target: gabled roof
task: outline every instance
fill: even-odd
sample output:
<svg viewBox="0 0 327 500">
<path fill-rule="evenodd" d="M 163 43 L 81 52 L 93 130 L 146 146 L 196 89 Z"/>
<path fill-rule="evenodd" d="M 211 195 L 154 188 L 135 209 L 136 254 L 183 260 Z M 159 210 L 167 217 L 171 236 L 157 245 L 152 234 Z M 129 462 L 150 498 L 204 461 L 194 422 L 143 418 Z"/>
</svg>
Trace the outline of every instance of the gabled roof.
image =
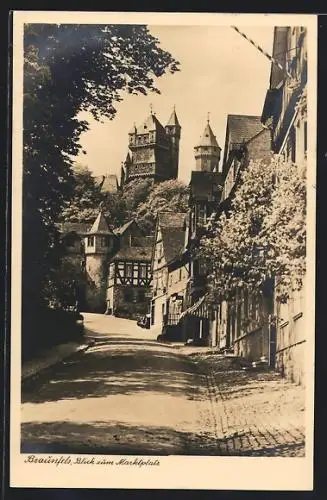
<svg viewBox="0 0 327 500">
<path fill-rule="evenodd" d="M 123 235 L 126 230 L 134 223 L 137 224 L 135 220 L 133 219 L 124 224 L 118 228 L 114 229 L 113 233 L 120 236 Z"/>
<path fill-rule="evenodd" d="M 176 114 L 175 107 L 168 121 L 166 126 L 175 126 L 180 127 L 180 125 Z"/>
<path fill-rule="evenodd" d="M 154 243 L 154 237 L 152 236 L 135 236 L 137 237 L 133 237 L 133 245 L 135 242 L 136 246 L 143 247 L 152 247 Z"/>
<path fill-rule="evenodd" d="M 169 263 L 182 253 L 184 248 L 185 240 L 185 232 L 183 229 L 169 228 L 163 228 L 162 231 L 163 247 L 165 259 L 167 264 Z"/>
<path fill-rule="evenodd" d="M 150 262 L 152 254 L 152 247 L 148 246 L 149 247 L 142 247 L 132 246 L 130 247 L 125 247 L 120 249 L 115 255 L 112 260 L 117 261 L 117 260 L 132 261 L 139 261 Z"/>
<path fill-rule="evenodd" d="M 199 142 L 195 147 L 206 147 L 208 146 L 219 147 L 218 143 L 214 134 L 211 128 L 209 121 L 208 121 L 206 125 L 203 133 L 201 138 Z"/>
<path fill-rule="evenodd" d="M 183 228 L 184 224 L 185 217 L 186 213 L 165 212 L 161 212 L 159 213 L 158 214 L 158 222 L 161 228 Z"/>
<path fill-rule="evenodd" d="M 185 238 L 185 222 L 186 214 L 184 213 L 162 212 L 158 214 L 158 227 L 160 227 L 162 238 L 163 244 L 163 248 L 165 260 L 167 264 L 181 254 L 184 248 Z"/>
<path fill-rule="evenodd" d="M 57 225 L 58 229 L 62 235 L 66 235 L 74 232 L 79 235 L 82 236 L 86 233 L 87 233 L 90 228 L 90 223 L 70 222 L 64 222 Z"/>
<path fill-rule="evenodd" d="M 157 118 L 152 112 L 141 125 L 137 126 L 135 130 L 138 135 L 139 134 L 144 134 L 150 131 L 156 131 L 160 130 L 165 133 L 165 129 L 164 128 Z"/>
<path fill-rule="evenodd" d="M 107 174 L 104 178 L 101 188 L 101 191 L 104 192 L 111 192 L 109 193 L 117 192 L 118 188 L 118 180 L 116 175 L 114 174 Z"/>
<path fill-rule="evenodd" d="M 229 114 L 227 118 L 227 126 L 229 131 L 230 139 L 231 144 L 241 144 L 246 142 L 252 138 L 260 132 L 263 128 L 260 116 L 240 115 Z"/>
<path fill-rule="evenodd" d="M 112 234 L 112 230 L 111 230 L 105 217 L 102 211 L 100 209 L 100 211 L 89 232 L 89 234 Z"/>
</svg>

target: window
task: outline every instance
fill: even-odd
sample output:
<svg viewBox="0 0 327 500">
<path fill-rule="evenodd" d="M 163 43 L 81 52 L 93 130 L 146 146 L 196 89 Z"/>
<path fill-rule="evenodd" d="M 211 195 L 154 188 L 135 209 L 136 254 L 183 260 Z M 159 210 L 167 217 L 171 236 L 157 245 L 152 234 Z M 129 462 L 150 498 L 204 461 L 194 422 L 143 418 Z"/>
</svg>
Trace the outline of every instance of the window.
<svg viewBox="0 0 327 500">
<path fill-rule="evenodd" d="M 139 274 L 140 278 L 145 278 L 146 276 L 146 264 L 140 264 L 139 270 Z"/>
<path fill-rule="evenodd" d="M 182 279 L 182 267 L 179 271 L 179 281 L 183 280 Z"/>
<path fill-rule="evenodd" d="M 206 222 L 206 206 L 199 206 L 198 213 L 198 222 L 201 224 L 205 224 Z"/>
<path fill-rule="evenodd" d="M 94 236 L 90 236 L 87 241 L 88 247 L 93 247 L 94 245 Z"/>
<path fill-rule="evenodd" d="M 100 245 L 103 247 L 109 247 L 110 245 L 110 237 L 108 236 L 101 236 L 100 239 Z"/>
<path fill-rule="evenodd" d="M 126 269 L 125 273 L 126 277 L 132 277 L 133 265 L 131 263 L 127 263 L 126 265 Z"/>
</svg>

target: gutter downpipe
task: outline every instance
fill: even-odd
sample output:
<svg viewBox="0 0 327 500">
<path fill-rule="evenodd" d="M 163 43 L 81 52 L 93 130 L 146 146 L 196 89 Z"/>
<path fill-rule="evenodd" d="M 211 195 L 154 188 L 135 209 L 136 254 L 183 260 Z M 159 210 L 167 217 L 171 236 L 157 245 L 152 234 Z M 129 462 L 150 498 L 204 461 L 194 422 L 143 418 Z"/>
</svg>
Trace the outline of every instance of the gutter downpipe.
<svg viewBox="0 0 327 500">
<path fill-rule="evenodd" d="M 294 112 L 294 114 L 287 130 L 286 134 L 285 134 L 283 142 L 278 153 L 279 154 L 281 154 L 283 152 L 290 130 L 294 123 L 296 117 L 298 113 L 298 109 L 296 108 Z M 306 84 L 300 95 L 298 100 L 300 99 L 304 92 L 306 88 Z"/>
</svg>

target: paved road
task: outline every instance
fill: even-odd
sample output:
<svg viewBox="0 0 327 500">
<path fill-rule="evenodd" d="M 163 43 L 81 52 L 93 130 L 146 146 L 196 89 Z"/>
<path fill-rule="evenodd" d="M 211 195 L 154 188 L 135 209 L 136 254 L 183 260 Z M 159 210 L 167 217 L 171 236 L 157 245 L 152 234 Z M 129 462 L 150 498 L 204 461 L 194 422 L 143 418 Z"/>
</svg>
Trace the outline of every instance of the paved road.
<svg viewBox="0 0 327 500">
<path fill-rule="evenodd" d="M 305 394 L 303 389 L 286 381 L 275 372 L 253 373 L 244 372 L 235 364 L 235 360 L 217 356 L 200 354 L 190 356 L 190 347 L 176 348 L 159 344 L 154 340 L 159 332 L 140 329 L 134 322 L 100 315 L 85 314 L 86 335 L 96 341 L 94 346 L 45 372 L 36 380 L 31 379 L 24 385 L 22 397 L 22 452 L 163 455 L 167 454 L 274 456 L 304 456 L 305 448 Z"/>
<path fill-rule="evenodd" d="M 213 430 L 203 375 L 197 372 L 196 365 L 192 360 L 170 347 L 159 345 L 154 341 L 158 332 L 141 329 L 132 321 L 103 316 L 87 314 L 85 318 L 86 335 L 97 339 L 96 344 L 85 352 L 51 370 L 37 380 L 26 385 L 23 392 L 22 421 L 22 435 L 23 451 L 116 453 L 159 454 L 175 454 L 202 453 L 205 442 L 204 436 Z"/>
</svg>

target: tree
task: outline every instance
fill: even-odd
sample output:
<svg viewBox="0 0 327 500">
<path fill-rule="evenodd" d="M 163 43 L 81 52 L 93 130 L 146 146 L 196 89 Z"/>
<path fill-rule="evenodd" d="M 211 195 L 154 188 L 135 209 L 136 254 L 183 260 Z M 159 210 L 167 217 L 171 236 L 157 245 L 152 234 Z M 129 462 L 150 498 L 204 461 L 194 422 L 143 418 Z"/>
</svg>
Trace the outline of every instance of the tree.
<svg viewBox="0 0 327 500">
<path fill-rule="evenodd" d="M 253 162 L 241 173 L 240 182 L 231 204 L 231 209 L 228 214 L 222 213 L 218 220 L 212 224 L 209 234 L 202 238 L 197 254 L 206 260 L 208 266 L 211 295 L 214 299 L 227 297 L 238 287 L 246 287 L 253 290 L 261 290 L 268 279 L 278 278 L 277 300 L 285 301 L 292 290 L 299 290 L 302 286 L 302 282 L 305 271 L 306 241 L 306 198 L 305 167 L 287 162 L 276 155 L 268 165 L 258 162 Z"/>
<path fill-rule="evenodd" d="M 73 186 L 74 188 L 72 198 L 64 204 L 63 209 L 60 216 L 60 220 L 70 222 L 93 222 L 96 217 L 99 206 L 103 199 L 101 191 L 101 186 L 95 182 L 95 180 L 87 166 L 76 163 L 73 167 Z"/>
<path fill-rule="evenodd" d="M 146 26 L 133 25 L 26 24 L 24 34 L 24 91 L 23 144 L 24 148 L 23 165 L 23 298 L 29 296 L 28 304 L 42 301 L 42 291 L 52 270 L 58 263 L 57 247 L 58 237 L 55 225 L 65 204 L 73 195 L 72 157 L 76 156 L 82 147 L 79 142 L 80 134 L 88 129 L 87 121 L 78 119 L 79 111 L 89 111 L 97 121 L 103 116 L 112 119 L 116 114 L 115 102 L 122 100 L 124 92 L 145 94 L 149 91 L 159 92 L 155 84 L 155 78 L 162 76 L 166 71 L 174 72 L 178 70 L 178 64 L 169 53 L 161 49 L 157 39 L 150 34 Z"/>
<path fill-rule="evenodd" d="M 152 180 L 148 179 L 141 179 L 134 179 L 127 183 L 124 187 L 122 198 L 125 202 L 129 217 L 133 217 L 134 214 L 140 204 L 146 202 L 146 201 L 150 194 L 153 186 Z"/>
<path fill-rule="evenodd" d="M 135 212 L 135 216 L 143 230 L 147 233 L 151 233 L 154 229 L 157 214 L 161 211 L 168 212 L 179 212 L 186 213 L 188 210 L 188 201 L 189 189 L 183 182 L 174 179 L 162 182 L 154 186 L 146 200 L 138 206 Z"/>
</svg>

